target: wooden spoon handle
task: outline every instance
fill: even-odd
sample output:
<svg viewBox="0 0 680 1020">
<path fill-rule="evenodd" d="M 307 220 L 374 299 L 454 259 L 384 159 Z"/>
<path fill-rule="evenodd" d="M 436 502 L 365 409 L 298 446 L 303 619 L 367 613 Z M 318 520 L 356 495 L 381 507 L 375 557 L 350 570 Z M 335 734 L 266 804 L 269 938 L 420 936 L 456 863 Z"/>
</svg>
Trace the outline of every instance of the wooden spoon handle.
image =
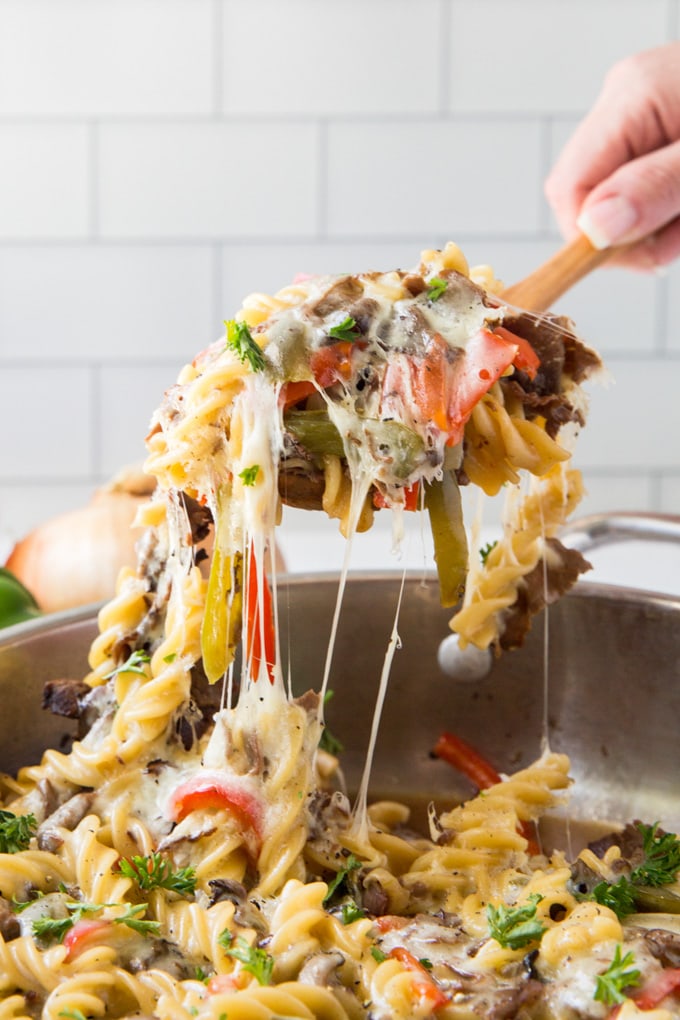
<svg viewBox="0 0 680 1020">
<path fill-rule="evenodd" d="M 582 278 L 608 258 L 615 249 L 596 249 L 584 235 L 580 234 L 568 243 L 536 270 L 522 280 L 506 289 L 501 295 L 502 300 L 519 308 L 538 313 L 548 310 L 554 302 Z"/>
</svg>

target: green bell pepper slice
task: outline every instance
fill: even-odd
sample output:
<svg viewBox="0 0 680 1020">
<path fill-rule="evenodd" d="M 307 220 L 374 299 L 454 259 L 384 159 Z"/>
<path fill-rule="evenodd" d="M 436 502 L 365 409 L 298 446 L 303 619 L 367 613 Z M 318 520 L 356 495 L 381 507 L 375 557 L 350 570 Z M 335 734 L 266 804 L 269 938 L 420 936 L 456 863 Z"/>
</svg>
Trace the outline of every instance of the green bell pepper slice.
<svg viewBox="0 0 680 1020">
<path fill-rule="evenodd" d="M 41 611 L 35 599 L 29 590 L 5 567 L 0 567 L 0 628 L 9 626 L 32 619 L 41 615 Z"/>
</svg>

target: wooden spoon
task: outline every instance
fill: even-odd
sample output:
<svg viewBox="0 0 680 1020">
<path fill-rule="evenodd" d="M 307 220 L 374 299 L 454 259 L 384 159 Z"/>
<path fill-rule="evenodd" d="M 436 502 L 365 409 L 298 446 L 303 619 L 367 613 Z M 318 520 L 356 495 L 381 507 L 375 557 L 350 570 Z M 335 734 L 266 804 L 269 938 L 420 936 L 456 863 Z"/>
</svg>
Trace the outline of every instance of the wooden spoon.
<svg viewBox="0 0 680 1020">
<path fill-rule="evenodd" d="M 557 299 L 565 293 L 576 283 L 608 258 L 615 249 L 596 249 L 583 234 L 579 234 L 534 271 L 522 280 L 502 292 L 501 299 L 518 308 L 537 313 L 546 312 Z"/>
</svg>

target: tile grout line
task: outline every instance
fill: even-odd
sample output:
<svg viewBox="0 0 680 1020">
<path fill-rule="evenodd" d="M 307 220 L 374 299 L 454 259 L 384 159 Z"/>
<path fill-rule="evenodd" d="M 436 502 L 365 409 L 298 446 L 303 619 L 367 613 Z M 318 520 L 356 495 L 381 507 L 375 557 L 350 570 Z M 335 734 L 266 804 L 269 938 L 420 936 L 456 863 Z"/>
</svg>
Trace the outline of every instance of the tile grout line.
<svg viewBox="0 0 680 1020">
<path fill-rule="evenodd" d="M 212 50 L 213 67 L 212 72 L 213 102 L 213 116 L 218 121 L 223 115 L 223 106 L 224 70 L 223 59 L 224 10 L 222 0 L 213 0 L 212 7 L 212 29 L 213 33 Z"/>
<path fill-rule="evenodd" d="M 325 241 L 329 240 L 328 227 L 328 219 L 330 191 L 329 186 L 329 137 L 328 124 L 326 120 L 319 120 L 318 128 L 317 187 L 318 185 L 317 216 L 317 228 L 315 241 Z"/>
<path fill-rule="evenodd" d="M 451 64 L 451 35 L 453 20 L 452 0 L 439 0 L 440 37 L 438 51 L 439 60 L 438 89 L 438 103 L 440 115 L 443 119 L 447 115 L 449 103 L 449 88 Z"/>
<path fill-rule="evenodd" d="M 89 179 L 89 241 L 95 243 L 100 239 L 99 204 L 100 197 L 99 176 L 99 144 L 100 140 L 98 123 L 93 121 L 89 124 L 88 143 Z"/>
<path fill-rule="evenodd" d="M 91 397 L 92 405 L 90 409 L 91 426 L 90 470 L 92 478 L 97 478 L 101 469 L 102 453 L 102 434 L 101 407 L 102 401 L 101 397 L 102 389 L 101 371 L 102 367 L 99 363 L 89 365 L 89 370 L 91 381 Z"/>
</svg>

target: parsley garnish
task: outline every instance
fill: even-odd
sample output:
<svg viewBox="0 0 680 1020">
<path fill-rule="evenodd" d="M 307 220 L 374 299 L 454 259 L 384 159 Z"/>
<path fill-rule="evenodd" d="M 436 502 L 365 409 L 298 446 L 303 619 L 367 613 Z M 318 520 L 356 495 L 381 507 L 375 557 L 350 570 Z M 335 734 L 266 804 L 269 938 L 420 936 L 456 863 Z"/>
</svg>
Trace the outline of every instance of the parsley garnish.
<svg viewBox="0 0 680 1020">
<path fill-rule="evenodd" d="M 439 277 L 433 277 L 428 282 L 428 290 L 427 297 L 432 302 L 436 302 L 440 298 L 447 288 L 447 282 Z"/>
<path fill-rule="evenodd" d="M 173 891 L 183 896 L 194 894 L 196 883 L 195 870 L 189 866 L 173 871 L 171 864 L 161 853 L 155 852 L 147 856 L 134 856 L 130 859 L 121 859 L 118 864 L 119 871 L 136 882 L 140 889 L 149 890 L 160 888 Z"/>
<path fill-rule="evenodd" d="M 87 1020 L 84 1014 L 80 1010 L 76 1009 L 66 1009 L 59 1012 L 57 1016 L 68 1018 L 68 1020 Z"/>
<path fill-rule="evenodd" d="M 351 873 L 361 867 L 361 861 L 352 854 L 350 854 L 346 861 L 345 866 L 339 870 L 328 885 L 328 890 L 323 902 L 325 904 L 329 901 L 338 888 L 343 884 Z"/>
<path fill-rule="evenodd" d="M 509 908 L 503 905 L 495 908 L 491 903 L 487 907 L 487 917 L 491 936 L 504 948 L 516 949 L 524 947 L 533 941 L 539 940 L 546 929 L 542 922 L 536 918 L 536 907 L 543 897 L 535 892 L 530 896 L 528 904 L 515 908 Z"/>
<path fill-rule="evenodd" d="M 485 564 L 488 557 L 490 553 L 497 544 L 497 540 L 487 543 L 484 547 L 480 548 L 479 553 L 482 564 Z"/>
<path fill-rule="evenodd" d="M 202 967 L 197 966 L 195 970 L 195 979 L 203 983 L 208 983 L 210 976 L 204 971 Z"/>
<path fill-rule="evenodd" d="M 171 663 L 174 662 L 177 657 L 177 653 L 171 653 L 163 657 L 163 661 L 167 663 Z"/>
<path fill-rule="evenodd" d="M 657 835 L 658 823 L 648 826 L 639 823 L 638 827 L 643 837 L 644 861 L 631 872 L 631 881 L 638 885 L 659 886 L 674 882 L 680 869 L 680 841 L 675 834 L 671 833 Z"/>
<path fill-rule="evenodd" d="M 641 975 L 640 971 L 634 968 L 635 961 L 633 952 L 628 952 L 622 959 L 621 954 L 621 944 L 617 944 L 614 957 L 610 965 L 602 975 L 597 976 L 594 999 L 610 1006 L 622 1003 L 626 997 L 623 993 L 624 988 L 637 986 L 640 982 Z"/>
<path fill-rule="evenodd" d="M 319 741 L 319 748 L 324 751 L 332 755 L 337 756 L 343 751 L 344 746 L 340 740 L 331 732 L 327 726 L 324 726 Z"/>
<path fill-rule="evenodd" d="M 34 936 L 44 941 L 50 942 L 55 941 L 61 943 L 69 929 L 74 925 L 75 921 L 74 917 L 70 916 L 63 918 L 41 917 L 32 922 L 32 931 Z"/>
<path fill-rule="evenodd" d="M 433 966 L 432 962 L 426 958 L 420 958 L 419 963 L 427 970 L 432 970 Z"/>
<path fill-rule="evenodd" d="M 592 889 L 591 898 L 610 909 L 621 919 L 637 911 L 634 896 L 634 889 L 630 881 L 623 875 L 616 884 L 610 884 L 605 881 L 600 882 Z"/>
<path fill-rule="evenodd" d="M 330 754 L 337 756 L 343 751 L 344 747 L 341 741 L 336 738 L 331 732 L 325 724 L 318 745 L 320 749 Z M 324 706 L 331 700 L 334 695 L 333 689 L 328 689 L 324 696 L 323 702 Z"/>
<path fill-rule="evenodd" d="M 387 955 L 377 946 L 373 946 L 370 951 L 373 958 L 378 962 L 383 962 L 387 959 Z"/>
<path fill-rule="evenodd" d="M 146 672 L 143 666 L 150 662 L 150 657 L 147 652 L 140 650 L 132 652 L 127 660 L 104 677 L 105 680 L 109 680 L 119 674 L 128 672 L 146 676 Z"/>
<path fill-rule="evenodd" d="M 0 810 L 0 853 L 14 854 L 28 848 L 30 840 L 37 830 L 37 822 L 34 814 L 18 815 L 6 810 Z"/>
<path fill-rule="evenodd" d="M 347 316 L 342 322 L 337 325 L 330 328 L 328 332 L 329 337 L 343 341 L 352 342 L 356 340 L 360 332 L 359 328 L 355 320 L 352 316 Z"/>
<path fill-rule="evenodd" d="M 265 360 L 262 350 L 252 336 L 246 323 L 233 320 L 225 321 L 227 340 L 227 347 L 235 352 L 242 363 L 247 360 L 253 372 L 262 371 L 265 367 Z"/>
<path fill-rule="evenodd" d="M 124 924 L 131 929 L 141 934 L 153 933 L 158 935 L 160 931 L 160 923 L 156 921 L 142 919 L 138 916 L 147 909 L 148 904 L 146 903 L 135 905 L 130 905 L 124 915 L 112 919 L 114 924 Z"/>
<path fill-rule="evenodd" d="M 233 933 L 227 928 L 225 928 L 218 937 L 217 941 L 220 946 L 226 950 L 230 948 L 233 942 Z"/>
<path fill-rule="evenodd" d="M 343 925 L 347 925 L 366 916 L 364 910 L 359 907 L 353 900 L 342 904 L 341 907 L 341 919 Z"/>
<path fill-rule="evenodd" d="M 244 970 L 252 974 L 261 985 L 267 985 L 271 983 L 274 960 L 266 951 L 249 945 L 245 938 L 238 936 L 237 945 L 227 950 L 227 954 L 242 963 Z"/>
<path fill-rule="evenodd" d="M 238 476 L 242 481 L 245 486 L 254 486 L 255 482 L 260 470 L 259 465 L 255 464 L 242 470 Z"/>
</svg>

